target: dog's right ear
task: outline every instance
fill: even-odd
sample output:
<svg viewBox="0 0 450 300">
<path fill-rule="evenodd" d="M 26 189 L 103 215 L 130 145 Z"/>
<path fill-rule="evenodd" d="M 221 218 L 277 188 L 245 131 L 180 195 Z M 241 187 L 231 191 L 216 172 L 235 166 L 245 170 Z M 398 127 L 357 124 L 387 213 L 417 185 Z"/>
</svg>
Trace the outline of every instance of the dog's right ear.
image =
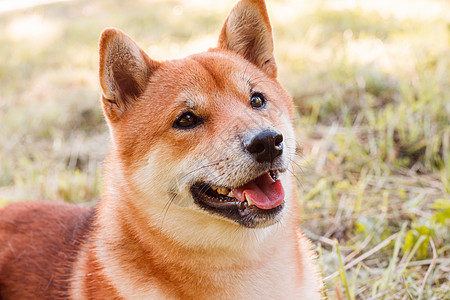
<svg viewBox="0 0 450 300">
<path fill-rule="evenodd" d="M 99 42 L 99 53 L 100 57 L 99 70 L 99 75 L 101 87 L 103 92 L 102 97 L 102 105 L 105 113 L 109 120 L 113 122 L 119 120 L 121 115 L 129 109 L 145 89 L 151 74 L 159 67 L 160 63 L 150 59 L 146 53 L 128 36 L 118 29 L 112 28 L 107 28 L 102 33 Z"/>
</svg>

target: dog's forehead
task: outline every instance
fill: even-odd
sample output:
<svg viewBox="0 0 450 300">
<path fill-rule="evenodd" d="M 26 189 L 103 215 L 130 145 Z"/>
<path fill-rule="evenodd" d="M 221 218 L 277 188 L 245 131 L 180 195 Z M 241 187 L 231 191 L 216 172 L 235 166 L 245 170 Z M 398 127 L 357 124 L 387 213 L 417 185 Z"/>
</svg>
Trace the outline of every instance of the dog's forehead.
<svg viewBox="0 0 450 300">
<path fill-rule="evenodd" d="M 206 52 L 190 56 L 184 59 L 171 61 L 167 62 L 164 73 L 159 79 L 167 82 L 169 80 L 173 90 L 181 94 L 185 94 L 189 96 L 203 94 L 232 93 L 236 95 L 248 95 L 251 89 L 252 78 L 260 77 L 261 73 L 252 63 L 238 56 L 229 53 L 213 52 Z"/>
</svg>

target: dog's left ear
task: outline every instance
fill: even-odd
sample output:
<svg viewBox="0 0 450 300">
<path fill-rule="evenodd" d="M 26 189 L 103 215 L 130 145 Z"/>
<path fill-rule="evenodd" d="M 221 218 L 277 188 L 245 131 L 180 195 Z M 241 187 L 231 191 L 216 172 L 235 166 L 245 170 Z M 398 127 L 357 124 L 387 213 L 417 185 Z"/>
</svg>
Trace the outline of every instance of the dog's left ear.
<svg viewBox="0 0 450 300">
<path fill-rule="evenodd" d="M 272 29 L 264 0 L 240 0 L 233 8 L 225 21 L 220 34 L 218 44 L 218 48 L 233 51 L 241 55 L 261 69 L 269 75 L 273 77 L 277 77 L 277 69 L 273 52 L 273 46 Z"/>
</svg>

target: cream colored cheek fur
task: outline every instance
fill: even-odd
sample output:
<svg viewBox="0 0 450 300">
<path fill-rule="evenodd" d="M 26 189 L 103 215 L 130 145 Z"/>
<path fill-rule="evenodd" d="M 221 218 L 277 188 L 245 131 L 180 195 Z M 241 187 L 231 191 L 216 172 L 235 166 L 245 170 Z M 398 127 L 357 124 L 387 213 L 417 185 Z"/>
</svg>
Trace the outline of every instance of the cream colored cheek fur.
<svg viewBox="0 0 450 300">
<path fill-rule="evenodd" d="M 251 229 L 245 228 L 230 220 L 214 216 L 198 207 L 193 201 L 189 188 L 182 180 L 177 181 L 173 178 L 182 178 L 187 173 L 180 173 L 180 169 L 192 171 L 188 160 L 178 162 L 173 160 L 163 158 L 163 154 L 159 151 L 154 151 L 149 154 L 148 164 L 138 170 L 133 177 L 133 181 L 140 193 L 139 197 L 133 201 L 138 202 L 139 208 L 144 211 L 148 217 L 149 223 L 160 224 L 162 230 L 168 234 L 174 239 L 185 245 L 195 247 L 218 247 L 240 252 L 252 251 L 267 235 L 283 226 L 283 217 L 278 224 L 265 228 Z M 283 216 L 290 210 L 292 198 L 292 183 L 289 175 L 286 171 L 280 178 L 284 185 L 286 196 L 286 209 Z M 177 196 L 172 200 L 170 191 L 176 187 Z M 154 172 L 160 170 L 159 174 Z"/>
</svg>

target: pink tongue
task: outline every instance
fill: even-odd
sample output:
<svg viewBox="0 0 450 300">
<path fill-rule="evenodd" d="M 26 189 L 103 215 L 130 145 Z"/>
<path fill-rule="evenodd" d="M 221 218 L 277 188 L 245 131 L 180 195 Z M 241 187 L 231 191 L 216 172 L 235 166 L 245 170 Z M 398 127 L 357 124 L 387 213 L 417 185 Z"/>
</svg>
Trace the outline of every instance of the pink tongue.
<svg viewBox="0 0 450 300">
<path fill-rule="evenodd" d="M 265 174 L 252 181 L 249 182 L 243 186 L 236 188 L 232 189 L 233 194 L 239 201 L 244 202 L 245 200 L 245 195 L 247 195 L 253 203 L 256 206 L 261 209 L 270 209 L 274 208 L 278 206 L 283 202 L 284 198 L 284 190 L 282 184 L 280 180 L 274 182 L 269 173 L 265 173 Z"/>
</svg>

